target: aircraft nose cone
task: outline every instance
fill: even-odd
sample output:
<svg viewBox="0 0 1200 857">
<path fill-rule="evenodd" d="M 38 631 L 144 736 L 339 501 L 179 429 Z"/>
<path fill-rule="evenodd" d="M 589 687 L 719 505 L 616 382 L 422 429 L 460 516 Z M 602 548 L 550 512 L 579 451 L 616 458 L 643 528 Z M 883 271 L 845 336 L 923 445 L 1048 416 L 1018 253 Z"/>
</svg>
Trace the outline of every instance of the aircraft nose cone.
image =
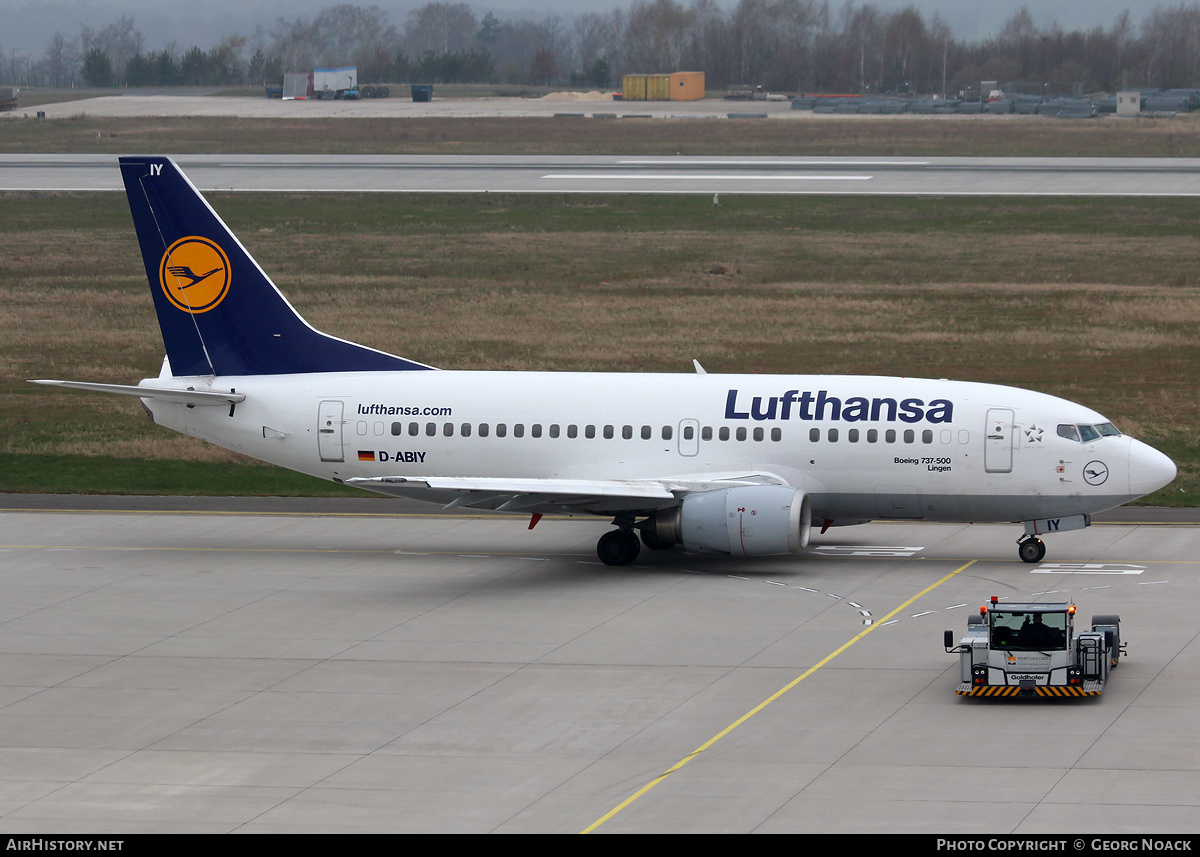
<svg viewBox="0 0 1200 857">
<path fill-rule="evenodd" d="M 1167 456 L 1155 449 L 1136 440 L 1132 440 L 1130 448 L 1130 463 L 1129 472 L 1131 493 L 1137 496 L 1147 495 L 1167 485 L 1176 477 L 1177 471 L 1175 463 Z"/>
</svg>

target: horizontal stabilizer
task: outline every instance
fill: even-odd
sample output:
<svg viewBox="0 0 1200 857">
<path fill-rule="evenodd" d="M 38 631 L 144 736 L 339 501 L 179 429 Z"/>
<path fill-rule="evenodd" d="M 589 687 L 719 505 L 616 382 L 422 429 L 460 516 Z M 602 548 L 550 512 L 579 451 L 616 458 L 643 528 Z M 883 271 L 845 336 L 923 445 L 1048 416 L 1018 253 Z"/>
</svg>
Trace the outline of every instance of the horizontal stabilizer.
<svg viewBox="0 0 1200 857">
<path fill-rule="evenodd" d="M 201 406 L 226 406 L 244 401 L 246 395 L 230 391 L 203 391 L 132 385 L 121 385 L 85 382 L 38 379 L 30 382 L 46 385 L 151 399 L 156 399 L 190 405 Z"/>
</svg>

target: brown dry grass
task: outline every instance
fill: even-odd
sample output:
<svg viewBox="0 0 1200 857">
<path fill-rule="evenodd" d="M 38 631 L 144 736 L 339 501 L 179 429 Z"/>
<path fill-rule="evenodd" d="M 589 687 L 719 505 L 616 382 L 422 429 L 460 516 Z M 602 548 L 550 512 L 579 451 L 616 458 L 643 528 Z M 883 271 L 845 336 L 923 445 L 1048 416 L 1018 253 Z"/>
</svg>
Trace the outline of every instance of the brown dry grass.
<svg viewBox="0 0 1200 857">
<path fill-rule="evenodd" d="M 954 222 L 916 232 L 834 225 L 801 231 L 750 204 L 729 230 L 685 212 L 672 217 L 673 228 L 641 229 L 432 228 L 418 233 L 332 231 L 315 216 L 330 199 L 288 200 L 286 221 L 237 232 L 299 310 L 319 329 L 445 368 L 653 371 L 689 371 L 696 357 L 711 371 L 851 373 L 955 377 L 1032 387 L 1087 403 L 1133 432 L 1185 433 L 1200 422 L 1200 394 L 1194 381 L 1200 361 L 1200 288 L 1195 265 L 1200 239 L 1173 226 L 1118 240 L 1092 230 L 1087 221 L 1052 236 L 1006 229 L 965 236 Z M 22 383 L 28 377 L 62 377 L 126 383 L 157 374 L 162 351 L 137 251 L 128 232 L 84 227 L 11 230 L 5 240 L 21 250 L 0 267 L 0 392 L 1 451 L 227 461 L 235 457 L 152 427 L 131 401 L 52 390 Z M 1137 202 L 1111 202 L 1103 217 L 1132 219 Z M 414 214 L 439 201 L 404 200 Z M 917 215 L 936 201 L 913 202 Z M 559 203 L 541 201 L 550 217 Z M 19 215 L 20 200 L 5 201 Z"/>
<path fill-rule="evenodd" d="M 228 117 L 156 117 L 100 118 L 86 115 L 86 100 L 72 119 L 43 121 L 6 119 L 0 152 L 127 153 L 133 151 L 171 151 L 197 153 L 524 154 L 885 155 L 1040 156 L 1200 156 L 1200 116 L 1130 120 L 1110 116 L 1088 121 L 1059 120 L 1033 116 L 830 116 L 753 119 L 663 119 L 651 120 L 554 118 L 418 118 L 248 119 Z"/>
</svg>

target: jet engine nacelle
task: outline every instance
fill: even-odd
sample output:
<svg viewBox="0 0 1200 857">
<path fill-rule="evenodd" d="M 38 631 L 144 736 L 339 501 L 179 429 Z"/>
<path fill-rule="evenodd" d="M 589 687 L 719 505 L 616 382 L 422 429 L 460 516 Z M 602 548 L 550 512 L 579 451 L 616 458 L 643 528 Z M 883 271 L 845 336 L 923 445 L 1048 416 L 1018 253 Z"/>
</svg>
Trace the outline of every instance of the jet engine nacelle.
<svg viewBox="0 0 1200 857">
<path fill-rule="evenodd" d="M 797 553 L 808 544 L 811 526 L 811 500 L 801 490 L 785 486 L 746 486 L 688 495 L 679 506 L 659 512 L 655 518 L 654 535 L 661 543 L 682 544 L 688 550 L 719 553 L 740 556 Z"/>
</svg>

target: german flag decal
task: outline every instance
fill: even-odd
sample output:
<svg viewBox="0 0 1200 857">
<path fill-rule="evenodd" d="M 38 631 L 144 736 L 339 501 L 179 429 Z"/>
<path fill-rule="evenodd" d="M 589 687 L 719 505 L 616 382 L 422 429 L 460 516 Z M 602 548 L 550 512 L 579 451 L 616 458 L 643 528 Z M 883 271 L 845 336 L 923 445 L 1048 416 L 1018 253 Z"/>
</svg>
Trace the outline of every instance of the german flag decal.
<svg viewBox="0 0 1200 857">
<path fill-rule="evenodd" d="M 375 462 L 375 455 L 374 451 L 366 451 L 358 450 L 358 460 L 361 462 L 366 461 Z"/>
</svg>

